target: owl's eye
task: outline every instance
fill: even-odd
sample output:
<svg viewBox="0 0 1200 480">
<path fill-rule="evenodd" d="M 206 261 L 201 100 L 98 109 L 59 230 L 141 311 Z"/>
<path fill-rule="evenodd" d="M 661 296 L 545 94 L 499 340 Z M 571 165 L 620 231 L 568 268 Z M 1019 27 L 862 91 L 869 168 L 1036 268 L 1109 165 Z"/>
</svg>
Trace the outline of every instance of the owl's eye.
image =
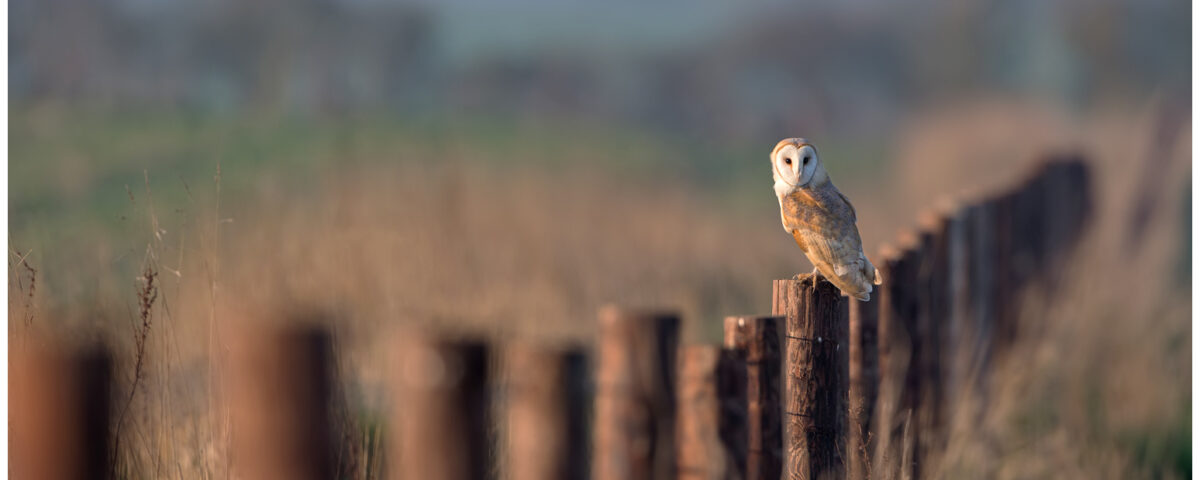
<svg viewBox="0 0 1200 480">
<path fill-rule="evenodd" d="M 790 158 L 785 158 L 785 162 L 787 165 L 791 165 L 792 163 L 792 159 Z"/>
<path fill-rule="evenodd" d="M 804 156 L 806 157 L 803 157 L 803 164 L 806 165 L 809 163 L 810 158 L 808 156 Z"/>
</svg>

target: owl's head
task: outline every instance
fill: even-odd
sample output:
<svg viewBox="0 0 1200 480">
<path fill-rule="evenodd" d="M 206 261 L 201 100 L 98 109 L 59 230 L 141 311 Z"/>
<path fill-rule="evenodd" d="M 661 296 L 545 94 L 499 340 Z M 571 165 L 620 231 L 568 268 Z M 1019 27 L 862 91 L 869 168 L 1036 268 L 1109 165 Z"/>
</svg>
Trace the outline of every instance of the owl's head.
<svg viewBox="0 0 1200 480">
<path fill-rule="evenodd" d="M 771 155 L 773 174 L 777 191 L 793 192 L 799 189 L 816 187 L 828 182 L 828 176 L 822 165 L 816 148 L 803 138 L 789 138 L 781 141 L 776 145 Z"/>
</svg>

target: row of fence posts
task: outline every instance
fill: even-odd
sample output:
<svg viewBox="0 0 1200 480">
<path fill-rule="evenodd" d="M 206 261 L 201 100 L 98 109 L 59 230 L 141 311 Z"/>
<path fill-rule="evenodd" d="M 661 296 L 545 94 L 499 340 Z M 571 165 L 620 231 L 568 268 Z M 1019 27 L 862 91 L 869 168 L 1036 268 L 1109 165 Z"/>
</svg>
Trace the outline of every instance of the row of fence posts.
<svg viewBox="0 0 1200 480">
<path fill-rule="evenodd" d="M 1023 297 L 1034 286 L 1048 298 L 1056 291 L 1065 262 L 1081 238 L 1092 212 L 1091 174 L 1084 160 L 1070 156 L 1047 160 L 1016 187 L 965 205 L 922 216 L 920 231 L 901 235 L 897 246 L 884 246 L 876 262 L 885 281 L 870 302 L 852 302 L 850 312 L 851 428 L 849 434 L 850 449 L 856 456 L 848 465 L 851 478 L 922 478 L 929 475 L 925 465 L 947 447 L 947 424 L 961 406 L 972 406 L 976 415 L 986 409 L 989 367 L 1016 342 Z"/>
<path fill-rule="evenodd" d="M 1080 236 L 1090 211 L 1090 172 L 1080 159 L 1050 160 L 1017 188 L 926 219 L 919 233 L 904 236 L 899 247 L 884 249 L 877 262 L 885 281 L 868 302 L 850 301 L 828 282 L 805 275 L 773 282 L 772 315 L 726 317 L 723 345 L 679 345 L 680 318 L 674 313 L 603 308 L 594 349 L 552 348 L 518 342 L 499 346 L 409 332 L 398 336 L 388 371 L 391 395 L 385 463 L 389 478 L 422 479 L 715 479 L 920 478 L 928 473 L 923 462 L 945 447 L 945 426 L 960 394 L 987 387 L 981 372 L 1016 339 L 1018 295 L 1035 278 L 1049 290 L 1067 252 Z M 251 479 L 336 478 L 338 442 L 345 437 L 334 420 L 339 384 L 331 334 L 320 328 L 247 328 L 230 340 L 225 395 L 232 421 L 232 464 L 239 477 Z M 13 355 L 11 443 L 14 478 L 98 478 L 111 470 L 112 355 L 101 347 L 72 352 L 29 349 Z"/>
</svg>

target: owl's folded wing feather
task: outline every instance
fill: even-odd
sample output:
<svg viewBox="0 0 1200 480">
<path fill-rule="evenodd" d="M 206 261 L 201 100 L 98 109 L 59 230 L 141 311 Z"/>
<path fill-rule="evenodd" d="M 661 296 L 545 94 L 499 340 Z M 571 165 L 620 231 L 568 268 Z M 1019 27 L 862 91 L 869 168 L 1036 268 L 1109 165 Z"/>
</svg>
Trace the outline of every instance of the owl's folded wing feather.
<svg viewBox="0 0 1200 480">
<path fill-rule="evenodd" d="M 839 191 L 835 191 L 839 199 L 843 202 L 845 206 L 849 211 L 852 222 L 857 222 L 856 210 L 855 209 L 847 197 Z"/>
<path fill-rule="evenodd" d="M 852 224 L 835 227 L 818 232 L 807 228 L 797 229 L 794 233 L 798 243 L 802 242 L 807 248 L 805 253 L 823 274 L 847 295 L 863 300 L 868 299 L 875 279 L 873 266 L 868 267 L 869 263 L 861 249 L 861 242 L 856 228 Z"/>
<path fill-rule="evenodd" d="M 826 229 L 820 232 L 805 228 L 797 229 L 794 235 L 797 239 L 797 243 L 802 243 L 806 248 L 806 253 L 820 262 L 828 264 L 833 274 L 839 277 L 843 277 L 859 266 L 859 260 L 862 255 L 860 238 L 856 230 L 851 224 L 850 228 L 838 228 Z"/>
<path fill-rule="evenodd" d="M 792 228 L 791 232 L 795 241 L 803 252 L 808 253 L 808 249 L 807 245 L 805 241 L 805 236 L 800 229 Z"/>
</svg>

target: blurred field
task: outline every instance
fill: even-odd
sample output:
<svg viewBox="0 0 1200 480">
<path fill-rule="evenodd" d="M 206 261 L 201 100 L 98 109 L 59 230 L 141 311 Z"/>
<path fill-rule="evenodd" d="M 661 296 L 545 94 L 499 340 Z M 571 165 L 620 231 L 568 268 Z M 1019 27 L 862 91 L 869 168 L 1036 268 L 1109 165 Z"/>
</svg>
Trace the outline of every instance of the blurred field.
<svg viewBox="0 0 1200 480">
<path fill-rule="evenodd" d="M 992 367 L 983 396 L 959 400 L 950 450 L 924 460 L 942 478 L 1191 478 L 1190 204 L 1188 2 L 1172 0 L 909 2 L 635 2 L 600 5 L 542 0 L 415 2 L 379 0 L 243 1 L 18 0 L 10 2 L 9 339 L 18 352 L 39 338 L 65 342 L 109 341 L 118 348 L 118 478 L 228 478 L 228 414 L 218 409 L 228 344 L 219 340 L 240 325 L 289 320 L 285 312 L 322 313 L 332 324 L 347 394 L 339 414 L 352 438 L 338 463 L 345 479 L 370 476 L 360 459 L 379 449 L 384 412 L 379 385 L 388 329 L 416 323 L 460 334 L 589 344 L 597 307 L 606 303 L 680 309 L 686 321 L 684 341 L 715 341 L 723 315 L 766 312 L 770 281 L 812 268 L 780 226 L 766 155 L 779 138 L 804 135 L 816 143 L 835 183 L 854 203 L 869 256 L 927 211 L 1011 185 L 1046 153 L 1077 152 L 1093 162 L 1097 192 L 1095 221 L 1064 275 L 1074 280 L 1051 297 L 1030 292 L 1017 348 Z"/>
<path fill-rule="evenodd" d="M 417 323 L 466 334 L 588 342 L 596 309 L 605 303 L 679 308 L 686 318 L 685 339 L 715 341 L 722 316 L 766 311 L 770 281 L 812 268 L 780 227 L 766 159 L 775 138 L 760 144 L 707 143 L 599 123 L 501 118 L 403 119 L 367 116 L 312 120 L 192 115 L 161 110 L 130 113 L 39 107 L 11 113 L 9 337 L 16 349 L 36 329 L 79 341 L 98 336 L 117 341 L 128 358 L 146 357 L 144 372 L 125 366 L 132 393 L 121 466 L 125 478 L 222 476 L 227 467 L 221 414 L 207 409 L 220 331 L 235 323 L 273 320 L 279 309 L 309 308 L 330 313 L 341 345 L 340 360 L 349 380 L 347 421 L 366 432 L 377 426 L 381 332 L 398 324 Z M 1190 478 L 1190 278 L 1178 273 L 1190 260 L 1188 120 L 1160 121 L 1173 99 L 1068 113 L 1009 98 L 948 103 L 911 114 L 896 137 L 872 140 L 814 138 L 836 184 L 855 202 L 868 255 L 941 201 L 988 192 L 1016 179 L 1048 151 L 1080 151 L 1096 165 L 1098 199 L 1096 220 L 1067 276 L 1077 280 L 1053 298 L 1034 297 L 1025 308 L 1028 335 L 994 373 L 988 398 L 964 399 L 961 417 L 950 450 L 934 460 L 945 478 Z M 1157 205 L 1137 242 L 1129 243 L 1131 207 L 1148 194 Z M 137 290 L 158 292 L 150 307 L 141 310 Z M 143 353 L 132 339 L 142 331 L 150 332 Z"/>
<path fill-rule="evenodd" d="M 298 280 L 322 286 L 279 285 L 276 293 L 312 298 L 365 294 L 394 296 L 388 302 L 393 310 L 365 313 L 368 318 L 460 316 L 515 321 L 520 317 L 579 317 L 604 299 L 682 305 L 698 315 L 750 308 L 756 303 L 744 283 L 806 267 L 785 236 L 770 244 L 782 262 L 763 262 L 729 241 L 778 228 L 762 148 L 707 145 L 643 133 L 571 122 L 527 124 L 496 119 L 411 121 L 375 117 L 320 120 L 192 117 L 162 112 L 118 115 L 41 109 L 23 113 L 14 133 L 13 236 L 14 248 L 47 270 L 40 279 L 48 292 L 45 308 L 66 310 L 55 318 L 77 316 L 76 305 L 108 301 L 140 271 L 148 239 L 155 256 L 179 282 L 198 281 L 208 268 L 186 265 L 216 255 L 230 272 L 221 284 L 250 274 L 262 289 L 293 277 L 284 272 L 310 270 L 286 265 L 328 263 L 330 268 Z M 879 148 L 830 143 L 829 155 L 849 154 L 846 161 L 831 161 L 830 170 L 848 179 L 840 184 L 851 192 L 874 188 L 858 173 L 880 164 L 879 156 L 858 153 Z M 404 300 L 409 297 L 433 300 L 424 290 L 443 292 L 451 300 L 462 294 L 446 287 L 509 299 L 470 314 Z M 357 270 L 367 284 L 342 292 L 331 279 L 345 277 Z M 273 268 L 237 268 L 243 255 L 270 262 Z M 552 292 L 517 294 L 537 282 L 557 284 Z M 558 306 L 529 308 L 548 298 L 557 298 Z M 656 265 L 617 258 L 660 258 Z M 716 268 L 698 260 L 726 256 Z M 882 237 L 886 231 L 866 229 L 864 235 Z M 122 304 L 106 305 L 121 314 Z"/>
</svg>

